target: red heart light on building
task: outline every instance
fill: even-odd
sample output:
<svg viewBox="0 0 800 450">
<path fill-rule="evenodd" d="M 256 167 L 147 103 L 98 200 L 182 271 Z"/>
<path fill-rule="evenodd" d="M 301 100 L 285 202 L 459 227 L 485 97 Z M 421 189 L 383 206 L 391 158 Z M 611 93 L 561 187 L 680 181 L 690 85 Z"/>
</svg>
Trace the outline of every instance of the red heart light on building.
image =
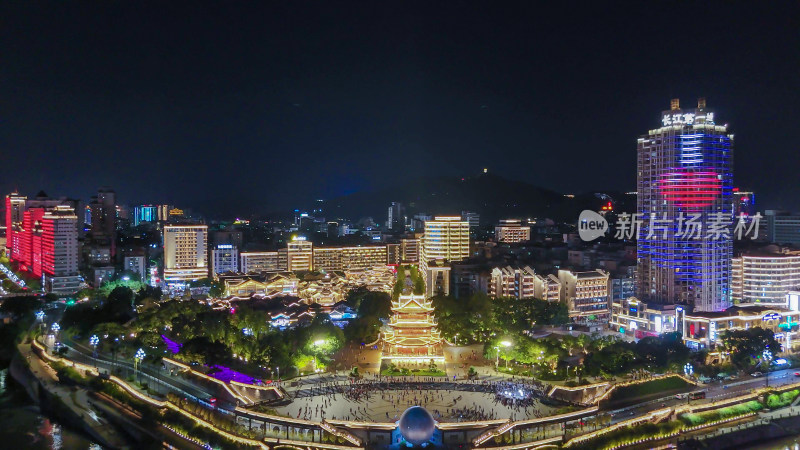
<svg viewBox="0 0 800 450">
<path fill-rule="evenodd" d="M 680 207 L 687 208 L 701 208 L 711 205 L 719 197 L 722 187 L 722 183 L 715 172 L 688 172 L 683 171 L 679 172 L 672 172 L 664 174 L 659 181 L 659 189 L 664 198 L 668 201 Z"/>
</svg>

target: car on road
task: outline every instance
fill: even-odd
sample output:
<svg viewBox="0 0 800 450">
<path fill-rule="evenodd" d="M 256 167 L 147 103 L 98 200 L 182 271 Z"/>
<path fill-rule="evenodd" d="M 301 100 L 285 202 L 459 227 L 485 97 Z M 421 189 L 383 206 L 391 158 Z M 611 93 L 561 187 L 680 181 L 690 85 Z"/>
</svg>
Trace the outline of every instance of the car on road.
<svg viewBox="0 0 800 450">
<path fill-rule="evenodd" d="M 763 376 L 763 373 L 758 371 L 751 373 L 752 378 L 753 377 L 759 377 Z"/>
<path fill-rule="evenodd" d="M 800 372 L 795 372 L 794 375 L 796 377 L 800 377 Z"/>
<path fill-rule="evenodd" d="M 687 393 L 678 393 L 680 394 L 675 394 L 674 398 L 677 399 L 683 399 L 687 398 L 689 394 Z"/>
</svg>

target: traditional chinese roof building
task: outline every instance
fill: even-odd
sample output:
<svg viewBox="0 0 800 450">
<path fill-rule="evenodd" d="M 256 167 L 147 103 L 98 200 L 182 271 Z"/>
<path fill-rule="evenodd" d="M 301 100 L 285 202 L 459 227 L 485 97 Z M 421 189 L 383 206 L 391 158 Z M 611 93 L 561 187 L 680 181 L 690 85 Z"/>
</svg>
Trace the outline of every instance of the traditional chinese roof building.
<svg viewBox="0 0 800 450">
<path fill-rule="evenodd" d="M 383 335 L 384 351 L 383 359 L 400 360 L 418 360 L 425 361 L 436 360 L 443 361 L 442 340 L 433 312 L 434 308 L 431 300 L 422 295 L 412 295 L 400 295 L 398 299 L 393 301 L 391 308 L 393 314 L 386 325 Z"/>
</svg>

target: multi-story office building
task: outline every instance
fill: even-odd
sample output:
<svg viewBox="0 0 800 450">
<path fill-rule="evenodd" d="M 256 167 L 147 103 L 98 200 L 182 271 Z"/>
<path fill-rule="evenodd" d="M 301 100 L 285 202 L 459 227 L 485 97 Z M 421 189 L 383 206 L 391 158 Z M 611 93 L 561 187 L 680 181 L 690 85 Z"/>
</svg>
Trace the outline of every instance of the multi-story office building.
<svg viewBox="0 0 800 450">
<path fill-rule="evenodd" d="M 208 231 L 207 225 L 164 225 L 163 230 L 164 254 L 164 280 L 169 284 L 179 284 L 208 277 L 209 273 L 207 247 Z"/>
<path fill-rule="evenodd" d="M 22 196 L 15 192 L 6 196 L 5 203 L 6 246 L 7 250 L 7 255 L 11 260 L 15 259 L 14 249 L 17 245 L 17 237 L 22 228 L 22 224 L 24 219 L 24 214 L 27 197 Z"/>
<path fill-rule="evenodd" d="M 374 267 L 387 265 L 388 261 L 387 246 L 365 246 L 363 247 L 319 247 L 313 248 L 313 269 L 319 271 L 324 270 L 328 271 L 358 269 L 366 269 Z"/>
<path fill-rule="evenodd" d="M 388 209 L 388 214 L 387 219 L 386 228 L 393 231 L 397 231 L 401 232 L 405 230 L 406 219 L 405 210 L 402 203 L 396 202 L 392 202 L 391 206 Z"/>
<path fill-rule="evenodd" d="M 240 253 L 240 269 L 242 273 L 249 274 L 256 274 L 264 272 L 286 271 L 285 252 L 282 259 L 278 251 L 271 251 L 269 252 L 244 252 Z"/>
<path fill-rule="evenodd" d="M 152 205 L 140 205 L 134 207 L 133 225 L 137 226 L 142 223 L 158 222 L 158 206 Z"/>
<path fill-rule="evenodd" d="M 786 304 L 786 296 L 788 292 L 800 290 L 800 251 L 786 251 L 782 253 L 745 254 L 732 259 L 732 293 L 733 301 L 739 306 L 754 305 L 775 305 L 782 306 Z"/>
<path fill-rule="evenodd" d="M 716 125 L 713 111 L 706 109 L 705 100 L 701 98 L 696 109 L 682 110 L 676 98 L 670 110 L 662 113 L 662 126 L 638 138 L 637 210 L 643 220 L 637 243 L 638 265 L 638 299 L 647 302 L 677 303 L 691 305 L 698 311 L 722 311 L 731 304 L 730 284 L 732 249 L 732 222 L 733 136 L 726 125 Z M 695 227 L 695 223 L 702 224 L 701 228 Z"/>
<path fill-rule="evenodd" d="M 311 241 L 307 241 L 304 237 L 297 236 L 287 243 L 287 270 L 292 272 L 305 271 L 309 271 L 313 270 L 313 245 Z"/>
<path fill-rule="evenodd" d="M 765 220 L 765 226 L 764 233 L 769 242 L 780 244 L 788 244 L 800 246 L 800 214 L 792 214 L 786 211 L 776 210 L 766 210 L 764 218 Z"/>
<path fill-rule="evenodd" d="M 562 297 L 568 304 L 570 318 L 573 323 L 585 325 L 607 324 L 610 318 L 609 273 L 599 270 L 584 272 L 573 272 L 565 270 L 558 270 L 558 278 L 561 283 Z"/>
<path fill-rule="evenodd" d="M 425 231 L 421 241 L 420 264 L 420 269 L 426 281 L 426 292 L 429 297 L 439 293 L 449 295 L 450 270 L 449 263 L 465 260 L 470 254 L 469 223 L 458 217 L 446 216 L 425 222 Z"/>
<path fill-rule="evenodd" d="M 531 230 L 529 226 L 522 226 L 521 220 L 515 219 L 500 220 L 500 222 L 495 228 L 495 240 L 498 242 L 514 243 L 521 242 L 525 242 L 530 240 L 530 234 Z"/>
<path fill-rule="evenodd" d="M 231 244 L 217 244 L 212 250 L 212 255 L 211 260 L 212 264 L 211 269 L 213 276 L 224 273 L 229 272 L 237 273 L 239 270 L 239 253 L 237 248 Z"/>
</svg>

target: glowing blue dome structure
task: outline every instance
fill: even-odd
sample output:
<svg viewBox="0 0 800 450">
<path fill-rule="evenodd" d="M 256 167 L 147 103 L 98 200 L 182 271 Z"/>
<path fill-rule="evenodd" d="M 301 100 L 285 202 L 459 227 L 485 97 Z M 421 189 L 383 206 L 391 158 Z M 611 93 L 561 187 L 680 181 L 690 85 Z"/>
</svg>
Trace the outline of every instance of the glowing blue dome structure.
<svg viewBox="0 0 800 450">
<path fill-rule="evenodd" d="M 416 446 L 430 441 L 435 431 L 435 421 L 430 413 L 422 407 L 418 406 L 412 406 L 403 413 L 398 423 L 399 429 L 401 434 L 406 441 Z"/>
</svg>

